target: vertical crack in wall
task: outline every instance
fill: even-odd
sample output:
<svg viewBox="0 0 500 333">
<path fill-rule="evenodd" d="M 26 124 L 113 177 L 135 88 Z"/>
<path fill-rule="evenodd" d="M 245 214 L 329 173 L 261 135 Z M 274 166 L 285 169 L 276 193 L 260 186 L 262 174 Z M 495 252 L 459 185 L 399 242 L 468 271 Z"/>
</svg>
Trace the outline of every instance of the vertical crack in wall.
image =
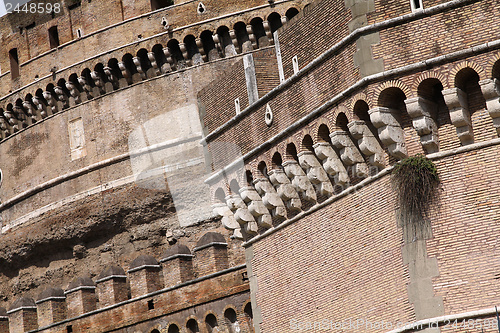
<svg viewBox="0 0 500 333">
<path fill-rule="evenodd" d="M 382 72 L 384 69 L 383 59 L 374 59 L 371 46 L 380 43 L 380 37 L 379 32 L 364 35 L 357 39 L 356 44 L 357 50 L 354 55 L 354 65 L 359 68 L 361 77 L 368 76 L 377 73 Z M 352 15 L 352 20 L 348 23 L 349 31 L 352 32 L 356 29 L 368 25 L 366 14 L 375 10 L 374 0 L 345 0 L 346 9 L 347 8 L 351 9 Z"/>
</svg>

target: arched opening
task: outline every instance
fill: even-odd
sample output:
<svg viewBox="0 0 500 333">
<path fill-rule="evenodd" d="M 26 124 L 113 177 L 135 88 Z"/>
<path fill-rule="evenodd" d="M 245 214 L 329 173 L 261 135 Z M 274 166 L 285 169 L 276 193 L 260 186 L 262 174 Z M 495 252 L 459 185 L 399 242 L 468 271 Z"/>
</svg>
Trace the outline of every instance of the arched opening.
<svg viewBox="0 0 500 333">
<path fill-rule="evenodd" d="M 269 15 L 267 20 L 268 20 L 269 23 L 271 28 L 271 32 L 273 33 L 277 30 L 282 26 L 281 16 L 278 13 L 274 12 Z"/>
<path fill-rule="evenodd" d="M 179 327 L 175 324 L 170 324 L 168 327 L 167 333 L 180 333 L 180 331 Z"/>
<path fill-rule="evenodd" d="M 10 67 L 11 74 L 11 78 L 14 79 L 20 76 L 19 60 L 18 55 L 18 49 L 16 48 L 14 48 L 9 51 Z"/>
<path fill-rule="evenodd" d="M 161 332 L 157 329 L 153 329 L 150 333 L 159 333 Z"/>
<path fill-rule="evenodd" d="M 263 20 L 259 17 L 255 17 L 257 18 L 252 19 L 250 23 L 252 27 L 253 33 L 256 39 L 258 47 L 260 48 L 262 47 L 269 46 L 269 41 L 266 34 L 263 24 Z"/>
<path fill-rule="evenodd" d="M 253 313 L 251 305 L 251 303 L 249 302 L 245 305 L 244 310 L 245 316 L 247 320 L 250 332 L 253 328 Z"/>
<path fill-rule="evenodd" d="M 199 333 L 200 331 L 198 323 L 195 319 L 190 319 L 186 324 L 186 328 L 188 333 Z"/>
<path fill-rule="evenodd" d="M 225 310 L 224 315 L 225 322 L 228 329 L 230 333 L 235 333 L 235 329 L 237 325 L 238 327 L 237 315 L 235 310 L 231 308 L 229 308 Z"/>
<path fill-rule="evenodd" d="M 247 183 L 248 186 L 253 186 L 253 183 L 254 179 L 251 171 L 250 170 L 246 170 L 245 175 L 245 179 Z"/>
<path fill-rule="evenodd" d="M 225 57 L 236 55 L 237 53 L 231 39 L 229 32 L 229 28 L 225 26 L 222 26 L 217 29 L 217 33 L 222 50 Z"/>
<path fill-rule="evenodd" d="M 164 65 L 167 62 L 163 51 L 163 47 L 161 44 L 157 44 L 153 46 L 152 51 L 153 54 L 157 65 L 159 69 L 160 67 L 161 72 L 163 73 L 167 72 L 164 69 Z"/>
<path fill-rule="evenodd" d="M 455 86 L 463 91 L 467 94 L 468 108 L 471 115 L 475 112 L 479 110 L 484 109 L 486 106 L 485 100 L 481 91 L 479 84 L 479 76 L 476 71 L 469 67 L 467 67 L 460 70 L 457 74 L 455 78 Z"/>
<path fill-rule="evenodd" d="M 234 178 L 230 183 L 230 190 L 232 194 L 239 194 L 240 187 L 238 183 Z"/>
<path fill-rule="evenodd" d="M 338 130 L 344 131 L 348 132 L 348 119 L 344 112 L 340 112 L 337 116 L 335 124 Z"/>
<path fill-rule="evenodd" d="M 378 135 L 377 130 L 373 125 L 370 119 L 369 112 L 368 114 L 369 108 L 369 107 L 367 103 L 363 100 L 359 100 L 355 102 L 353 110 L 354 115 L 356 119 L 364 121 L 366 125 L 367 125 L 374 137 L 378 139 Z"/>
<path fill-rule="evenodd" d="M 460 89 L 465 93 L 467 100 L 467 107 L 469 114 L 471 125 L 471 132 L 475 126 L 476 126 L 483 122 L 483 119 L 489 119 L 489 114 L 486 118 L 486 102 L 479 85 L 479 75 L 475 70 L 469 67 L 467 67 L 460 70 L 455 77 L 455 86 Z M 492 123 L 491 126 L 484 126 L 484 129 L 474 134 L 475 139 L 481 141 L 488 140 L 497 137 Z"/>
<path fill-rule="evenodd" d="M 259 162 L 258 166 L 258 170 L 259 170 L 261 174 L 267 178 L 268 178 L 268 171 L 266 163 L 264 161 L 260 161 L 262 162 Z"/>
<path fill-rule="evenodd" d="M 178 70 L 184 68 L 186 65 L 185 60 L 182 54 L 182 51 L 180 50 L 179 43 L 176 39 L 172 39 L 167 43 L 167 47 L 169 51 L 174 62 L 175 69 Z"/>
<path fill-rule="evenodd" d="M 174 4 L 174 0 L 151 0 L 151 10 L 154 11 L 159 9 L 168 7 Z"/>
<path fill-rule="evenodd" d="M 215 192 L 214 196 L 216 203 L 218 200 L 218 203 L 225 203 L 225 194 L 223 189 L 222 188 L 218 188 Z"/>
<path fill-rule="evenodd" d="M 220 331 L 216 328 L 218 327 L 217 318 L 212 314 L 208 314 L 205 319 L 205 322 L 207 330 L 209 333 L 213 332 L 217 332 Z"/>
<path fill-rule="evenodd" d="M 287 21 L 291 20 L 292 18 L 296 16 L 299 12 L 296 8 L 292 7 L 288 9 L 285 15 L 287 17 Z"/>
<path fill-rule="evenodd" d="M 303 139 L 301 144 L 301 148 L 304 150 L 308 150 L 309 151 L 314 152 L 313 147 L 313 140 L 311 136 L 309 135 L 305 135 Z"/>
<path fill-rule="evenodd" d="M 240 21 L 235 24 L 234 27 L 235 34 L 242 53 L 248 52 L 253 50 L 253 47 L 247 32 L 245 23 Z"/>
<path fill-rule="evenodd" d="M 133 75 L 137 73 L 137 70 L 135 65 L 133 62 L 133 57 L 129 52 L 122 57 L 122 61 L 125 66 L 125 68 L 129 71 L 131 75 Z"/>
<path fill-rule="evenodd" d="M 382 137 L 383 148 L 387 148 L 390 156 L 389 163 L 392 164 L 397 161 L 393 158 L 400 159 L 406 157 L 408 149 L 414 152 L 421 152 L 422 150 L 420 144 L 417 144 L 418 140 L 418 135 L 412 126 L 412 121 L 407 112 L 405 103 L 406 97 L 405 93 L 398 87 L 389 87 L 381 92 L 378 98 L 378 105 L 387 109 L 389 117 L 393 118 L 395 123 L 396 123 L 400 126 L 395 126 L 388 123 L 383 125 L 382 129 L 388 126 L 392 126 L 394 128 L 399 128 L 403 131 L 400 138 L 397 139 L 397 143 L 392 137 L 389 141 L 384 142 Z M 407 136 L 412 138 L 410 147 L 407 147 L 406 138 Z"/>
<path fill-rule="evenodd" d="M 210 31 L 206 30 L 201 33 L 200 37 L 203 47 L 205 53 L 208 61 L 212 61 L 216 59 L 220 58 L 216 48 L 215 43 L 213 39 L 213 33 Z"/>
<path fill-rule="evenodd" d="M 196 38 L 192 35 L 187 35 L 184 39 L 183 41 L 185 45 L 188 54 L 188 58 L 191 59 L 193 65 L 197 65 L 202 63 L 201 55 L 197 45 L 196 44 Z"/>
<path fill-rule="evenodd" d="M 286 153 L 284 157 L 286 161 L 292 159 L 296 161 L 298 160 L 297 151 L 296 147 L 294 143 L 288 143 L 286 147 Z"/>
<path fill-rule="evenodd" d="M 330 132 L 330 131 L 327 125 L 323 124 L 321 124 L 318 129 L 317 140 L 320 142 L 326 142 L 331 143 Z"/>
<path fill-rule="evenodd" d="M 146 49 L 142 48 L 137 52 L 137 56 L 139 59 L 141 67 L 144 73 L 146 73 L 146 74 L 148 78 L 152 77 L 151 73 L 150 72 L 148 76 L 148 70 L 152 68 L 152 66 L 149 60 L 148 56 L 148 52 Z"/>
</svg>

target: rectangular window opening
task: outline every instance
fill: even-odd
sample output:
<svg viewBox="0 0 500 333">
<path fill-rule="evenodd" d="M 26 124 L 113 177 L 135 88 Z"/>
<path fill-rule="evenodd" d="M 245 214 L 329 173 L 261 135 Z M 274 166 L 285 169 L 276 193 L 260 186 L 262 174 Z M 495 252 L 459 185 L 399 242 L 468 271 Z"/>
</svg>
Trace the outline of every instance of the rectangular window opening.
<svg viewBox="0 0 500 333">
<path fill-rule="evenodd" d="M 58 47 L 60 45 L 58 33 L 57 26 L 53 26 L 48 30 L 49 36 L 50 49 L 54 48 Z"/>
<path fill-rule="evenodd" d="M 147 302 L 148 306 L 148 310 L 153 310 L 154 308 L 154 301 L 152 300 L 150 300 Z"/>
<path fill-rule="evenodd" d="M 236 98 L 234 102 L 235 104 L 236 115 L 237 113 L 238 115 L 241 111 L 240 105 L 240 101 L 239 98 Z"/>
<path fill-rule="evenodd" d="M 81 6 L 81 2 L 79 1 L 75 3 L 68 6 L 68 9 L 71 10 L 75 9 Z"/>
<path fill-rule="evenodd" d="M 76 33 L 77 31 L 77 38 L 80 38 L 84 35 L 83 34 L 81 29 L 77 29 Z"/>
<path fill-rule="evenodd" d="M 68 325 L 66 328 L 67 333 L 72 333 L 73 331 L 72 325 Z"/>
<path fill-rule="evenodd" d="M 12 79 L 14 79 L 20 76 L 18 53 L 17 47 L 9 51 L 10 64 L 11 70 L 11 75 Z"/>
<path fill-rule="evenodd" d="M 174 4 L 174 0 L 151 0 L 151 7 L 152 11 L 158 10 L 159 9 L 168 7 Z"/>
<path fill-rule="evenodd" d="M 296 56 L 295 55 L 292 59 L 292 61 L 294 73 L 295 75 L 299 70 L 298 57 Z"/>
<path fill-rule="evenodd" d="M 421 10 L 423 9 L 423 5 L 422 0 L 410 0 L 412 12 Z"/>
</svg>

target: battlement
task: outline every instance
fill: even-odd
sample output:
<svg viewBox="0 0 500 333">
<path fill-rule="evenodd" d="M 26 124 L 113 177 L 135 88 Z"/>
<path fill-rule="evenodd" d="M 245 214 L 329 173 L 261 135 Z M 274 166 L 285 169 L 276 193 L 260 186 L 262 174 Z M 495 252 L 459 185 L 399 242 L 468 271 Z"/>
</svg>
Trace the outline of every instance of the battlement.
<svg viewBox="0 0 500 333">
<path fill-rule="evenodd" d="M 248 302 L 248 284 L 244 265 L 228 267 L 227 244 L 223 235 L 213 232 L 208 232 L 197 242 L 193 255 L 186 245 L 174 245 L 167 249 L 160 261 L 149 255 L 140 255 L 130 263 L 127 273 L 120 266 L 107 266 L 94 280 L 87 276 L 76 277 L 63 289 L 55 287 L 48 287 L 41 292 L 34 301 L 31 297 L 20 297 L 12 303 L 7 311 L 0 312 L 0 333 L 33 331 L 40 332 L 52 332 L 67 328 L 77 331 L 87 328 L 89 332 L 99 332 L 133 326 L 143 329 L 140 323 L 149 319 L 148 328 L 180 329 L 186 325 L 201 325 L 206 321 L 213 327 L 220 326 L 234 329 L 238 325 L 243 332 L 253 332 L 251 325 L 251 308 Z M 123 316 L 123 320 L 117 320 L 117 315 Z"/>
</svg>

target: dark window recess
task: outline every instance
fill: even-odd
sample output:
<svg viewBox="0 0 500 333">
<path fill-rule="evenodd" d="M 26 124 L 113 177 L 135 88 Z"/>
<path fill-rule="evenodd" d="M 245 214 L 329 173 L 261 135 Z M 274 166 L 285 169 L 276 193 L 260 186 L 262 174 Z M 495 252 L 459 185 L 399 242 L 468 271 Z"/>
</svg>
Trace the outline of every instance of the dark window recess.
<svg viewBox="0 0 500 333">
<path fill-rule="evenodd" d="M 75 9 L 81 6 L 81 2 L 79 1 L 77 2 L 76 2 L 68 6 L 68 9 L 71 10 Z"/>
<path fill-rule="evenodd" d="M 147 302 L 148 306 L 148 310 L 153 310 L 154 308 L 154 301 L 152 300 L 150 300 Z"/>
<path fill-rule="evenodd" d="M 20 74 L 19 67 L 19 63 L 17 47 L 9 51 L 10 64 L 11 70 L 11 75 L 12 79 L 18 78 Z"/>
<path fill-rule="evenodd" d="M 174 1 L 172 0 L 151 0 L 151 8 L 153 11 L 156 10 L 170 6 L 174 4 Z"/>
<path fill-rule="evenodd" d="M 68 325 L 67 328 L 67 333 L 72 333 L 73 331 L 72 325 Z"/>
<path fill-rule="evenodd" d="M 414 5 L 414 9 L 416 10 L 421 8 L 420 0 L 413 0 Z"/>
<path fill-rule="evenodd" d="M 55 48 L 59 46 L 60 45 L 58 33 L 57 26 L 53 26 L 48 30 L 49 36 L 50 49 L 51 48 Z"/>
</svg>

